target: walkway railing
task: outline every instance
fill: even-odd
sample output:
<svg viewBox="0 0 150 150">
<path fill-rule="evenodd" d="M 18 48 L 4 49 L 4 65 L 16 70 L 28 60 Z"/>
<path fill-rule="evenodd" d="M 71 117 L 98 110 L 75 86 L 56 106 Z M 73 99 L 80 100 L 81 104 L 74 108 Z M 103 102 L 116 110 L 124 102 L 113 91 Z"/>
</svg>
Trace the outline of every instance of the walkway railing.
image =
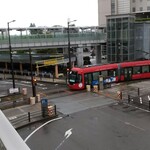
<svg viewBox="0 0 150 150">
<path fill-rule="evenodd" d="M 14 127 L 16 129 L 32 123 L 40 121 L 44 119 L 49 119 L 53 118 L 57 116 L 56 110 L 56 106 L 54 105 L 53 105 L 51 110 L 50 113 L 48 109 L 48 112 L 47 112 L 45 117 L 42 116 L 42 112 L 41 110 L 25 113 L 18 116 L 8 118 L 11 123 Z"/>
<path fill-rule="evenodd" d="M 11 44 L 13 48 L 26 47 L 38 46 L 36 47 L 45 46 L 49 46 L 62 45 L 67 46 L 68 44 L 68 38 L 66 33 L 62 34 L 58 34 L 54 35 L 49 34 L 45 34 L 27 35 L 23 35 L 17 36 L 19 35 L 13 36 L 11 36 Z M 71 44 L 78 44 L 93 43 L 97 43 L 104 42 L 106 39 L 106 34 L 104 33 L 95 33 L 89 32 L 91 33 L 70 33 L 70 40 Z M 6 36 L 0 36 L 0 48 L 8 48 L 8 37 Z"/>
</svg>

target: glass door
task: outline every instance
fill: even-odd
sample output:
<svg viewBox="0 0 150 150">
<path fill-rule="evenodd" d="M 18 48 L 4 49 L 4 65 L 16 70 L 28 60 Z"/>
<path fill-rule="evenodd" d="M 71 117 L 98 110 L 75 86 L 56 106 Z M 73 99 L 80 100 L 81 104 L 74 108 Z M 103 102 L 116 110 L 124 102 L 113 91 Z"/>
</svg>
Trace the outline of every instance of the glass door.
<svg viewBox="0 0 150 150">
<path fill-rule="evenodd" d="M 130 81 L 132 78 L 132 68 L 125 68 L 124 71 L 124 77 L 125 81 Z"/>
</svg>

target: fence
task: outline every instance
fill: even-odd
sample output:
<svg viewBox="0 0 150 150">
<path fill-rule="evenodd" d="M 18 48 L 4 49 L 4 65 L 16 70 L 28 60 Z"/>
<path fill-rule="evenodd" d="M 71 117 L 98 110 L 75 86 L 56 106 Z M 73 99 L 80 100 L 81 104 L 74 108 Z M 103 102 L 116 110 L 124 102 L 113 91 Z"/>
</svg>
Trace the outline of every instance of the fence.
<svg viewBox="0 0 150 150">
<path fill-rule="evenodd" d="M 54 106 L 51 106 L 51 110 L 47 110 L 45 117 L 42 116 L 42 111 L 38 111 L 28 112 L 18 116 L 8 118 L 11 123 L 16 129 L 32 123 L 40 121 L 44 119 L 49 119 L 53 118 L 57 116 L 56 109 L 56 105 L 52 105 Z"/>
<path fill-rule="evenodd" d="M 128 103 L 134 104 L 138 106 L 139 107 L 146 109 L 148 109 L 150 112 L 150 94 L 144 94 L 146 95 L 142 95 L 135 97 L 130 97 L 132 96 L 128 95 Z"/>
<path fill-rule="evenodd" d="M 128 87 L 128 88 L 123 90 L 122 93 L 122 98 L 123 100 L 127 100 L 128 99 L 128 95 L 130 95 L 132 97 L 136 97 L 140 95 L 140 90 L 141 89 L 137 88 Z"/>
</svg>

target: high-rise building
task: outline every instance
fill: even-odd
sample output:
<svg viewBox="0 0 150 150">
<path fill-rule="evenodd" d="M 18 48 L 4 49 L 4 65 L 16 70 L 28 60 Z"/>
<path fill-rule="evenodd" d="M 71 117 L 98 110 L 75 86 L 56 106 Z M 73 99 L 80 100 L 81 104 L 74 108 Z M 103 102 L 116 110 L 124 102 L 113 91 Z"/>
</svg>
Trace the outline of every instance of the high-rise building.
<svg viewBox="0 0 150 150">
<path fill-rule="evenodd" d="M 106 15 L 111 15 L 111 0 L 98 0 L 98 23 L 100 27 L 106 27 Z"/>
<path fill-rule="evenodd" d="M 125 14 L 132 13 L 136 15 L 136 17 L 140 17 L 142 13 L 142 17 L 144 14 L 147 18 L 148 17 L 150 16 L 149 14 L 150 10 L 150 0 L 98 0 L 98 20 L 99 26 L 104 27 L 106 27 L 106 16 L 109 15 Z"/>
<path fill-rule="evenodd" d="M 145 13 L 150 11 L 150 0 L 131 0 L 131 7 L 130 5 L 131 9 L 130 7 L 131 13 L 142 13 L 140 12 Z"/>
</svg>

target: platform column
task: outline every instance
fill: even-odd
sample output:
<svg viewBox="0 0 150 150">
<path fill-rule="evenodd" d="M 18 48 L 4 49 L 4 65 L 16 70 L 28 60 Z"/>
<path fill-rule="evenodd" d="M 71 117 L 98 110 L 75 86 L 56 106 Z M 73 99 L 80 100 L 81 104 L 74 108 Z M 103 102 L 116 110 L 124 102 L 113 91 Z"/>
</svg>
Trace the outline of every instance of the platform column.
<svg viewBox="0 0 150 150">
<path fill-rule="evenodd" d="M 8 68 L 8 64 L 9 63 L 5 62 L 5 70 L 9 69 Z"/>
<path fill-rule="evenodd" d="M 39 68 L 37 63 L 36 65 L 36 70 L 38 76 L 39 74 Z"/>
<path fill-rule="evenodd" d="M 77 55 L 77 65 L 78 67 L 82 67 L 83 65 L 83 45 L 78 45 L 77 52 L 76 57 Z"/>
<path fill-rule="evenodd" d="M 22 63 L 19 64 L 21 75 L 23 75 L 23 70 Z"/>
<path fill-rule="evenodd" d="M 55 77 L 58 78 L 58 65 L 55 65 Z"/>
<path fill-rule="evenodd" d="M 101 47 L 102 46 L 98 45 L 94 48 L 96 48 L 96 64 L 100 64 L 101 62 Z"/>
</svg>

